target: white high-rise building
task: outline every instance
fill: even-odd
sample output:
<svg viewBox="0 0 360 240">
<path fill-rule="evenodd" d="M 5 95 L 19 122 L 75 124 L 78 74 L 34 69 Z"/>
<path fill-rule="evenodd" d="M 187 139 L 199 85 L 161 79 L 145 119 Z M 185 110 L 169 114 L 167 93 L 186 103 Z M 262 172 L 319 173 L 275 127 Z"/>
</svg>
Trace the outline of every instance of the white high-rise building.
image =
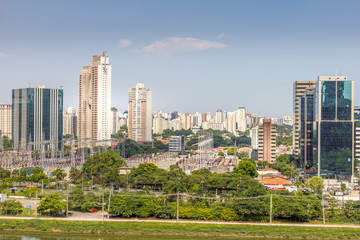
<svg viewBox="0 0 360 240">
<path fill-rule="evenodd" d="M 111 98 L 111 66 L 109 62 L 109 57 L 104 53 L 93 56 L 92 65 L 84 67 L 79 76 L 79 106 L 78 129 L 79 140 L 83 139 L 102 140 L 106 140 L 111 138 L 112 129 Z"/>
<path fill-rule="evenodd" d="M 0 131 L 2 132 L 2 136 L 7 136 L 10 140 L 12 137 L 12 105 L 10 104 L 0 104 Z"/>
<path fill-rule="evenodd" d="M 227 112 L 226 125 L 226 130 L 232 133 L 235 133 L 236 131 L 236 119 L 235 115 L 236 116 L 234 112 Z"/>
<path fill-rule="evenodd" d="M 169 129 L 169 120 L 164 118 L 162 115 L 157 115 L 157 116 L 153 118 L 153 133 L 156 134 L 162 134 L 164 130 Z"/>
<path fill-rule="evenodd" d="M 70 135 L 73 137 L 77 136 L 77 113 L 75 107 L 70 107 L 66 109 L 63 114 L 63 135 Z"/>
<path fill-rule="evenodd" d="M 240 107 L 235 111 L 236 125 L 236 130 L 239 131 L 243 132 L 246 131 L 247 126 L 246 115 L 246 109 L 244 107 Z"/>
<path fill-rule="evenodd" d="M 150 88 L 145 88 L 144 83 L 137 83 L 136 88 L 129 89 L 129 138 L 135 141 L 149 142 L 152 141 L 152 92 Z"/>
<path fill-rule="evenodd" d="M 254 149 L 258 149 L 258 145 L 259 133 L 259 126 L 254 126 L 256 127 L 251 128 L 249 133 L 251 140 L 251 147 Z"/>
</svg>

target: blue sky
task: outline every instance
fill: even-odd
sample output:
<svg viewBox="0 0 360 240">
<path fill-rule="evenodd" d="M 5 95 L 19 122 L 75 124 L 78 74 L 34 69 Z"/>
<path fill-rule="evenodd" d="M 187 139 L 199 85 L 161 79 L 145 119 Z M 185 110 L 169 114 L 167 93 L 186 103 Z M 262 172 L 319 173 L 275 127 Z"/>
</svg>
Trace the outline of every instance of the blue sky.
<svg viewBox="0 0 360 240">
<path fill-rule="evenodd" d="M 105 1 L 50 1 L 14 1 L 0 0 L 0 103 L 11 103 L 11 89 L 43 84 L 53 88 L 63 86 L 65 107 L 78 105 L 78 76 L 83 66 L 91 64 L 91 56 L 107 50 L 112 66 L 112 103 L 122 111 L 127 109 L 128 89 L 135 86 L 138 81 L 153 89 L 153 110 L 193 112 L 215 112 L 217 108 L 232 111 L 241 106 L 246 107 L 248 112 L 269 116 L 292 115 L 293 82 L 299 80 L 316 80 L 318 75 L 346 75 L 355 82 L 355 103 L 359 105 L 360 75 L 360 1 L 222 1 Z"/>
</svg>

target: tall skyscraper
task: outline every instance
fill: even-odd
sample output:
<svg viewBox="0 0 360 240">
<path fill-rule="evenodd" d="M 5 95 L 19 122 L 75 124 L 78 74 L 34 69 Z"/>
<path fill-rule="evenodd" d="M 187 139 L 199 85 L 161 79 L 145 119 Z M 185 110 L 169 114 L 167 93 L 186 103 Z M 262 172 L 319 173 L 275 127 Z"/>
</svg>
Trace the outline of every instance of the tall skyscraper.
<svg viewBox="0 0 360 240">
<path fill-rule="evenodd" d="M 152 92 L 150 88 L 145 88 L 144 83 L 137 83 L 136 88 L 129 89 L 129 138 L 135 141 L 148 142 L 152 141 Z"/>
<path fill-rule="evenodd" d="M 302 167 L 309 168 L 313 166 L 313 133 L 314 111 L 314 96 L 315 92 L 314 89 L 308 89 L 308 91 L 305 91 L 300 99 L 300 162 Z"/>
<path fill-rule="evenodd" d="M 353 81 L 349 81 L 346 76 L 319 76 L 316 85 L 315 93 L 314 136 L 314 161 L 317 161 L 317 171 L 319 176 L 335 178 L 346 178 L 350 180 L 354 176 L 355 164 L 354 137 L 355 133 L 354 112 L 354 85 Z"/>
<path fill-rule="evenodd" d="M 354 106 L 354 112 L 355 130 L 355 159 L 356 159 L 360 160 L 360 106 Z"/>
<path fill-rule="evenodd" d="M 92 65 L 90 66 L 84 66 L 79 76 L 79 105 L 78 128 L 78 136 L 80 141 L 84 139 L 101 140 L 106 140 L 111 138 L 112 129 L 111 98 L 111 66 L 109 62 L 109 57 L 104 53 L 93 56 Z"/>
<path fill-rule="evenodd" d="M 62 147 L 63 131 L 63 89 L 49 89 L 42 85 L 39 85 L 35 88 L 30 88 L 16 89 L 12 91 L 12 119 L 13 123 L 12 130 L 13 148 L 19 150 L 25 150 L 30 148 L 35 149 L 41 149 L 46 146 L 40 143 L 47 141 L 50 149 L 54 150 Z"/>
<path fill-rule="evenodd" d="M 10 104 L 0 104 L 0 131 L 2 132 L 2 136 L 7 136 L 10 140 L 12 137 L 12 105 Z"/>
<path fill-rule="evenodd" d="M 266 161 L 270 163 L 271 163 L 275 162 L 276 158 L 276 129 L 273 125 L 272 127 L 271 119 L 264 119 L 263 121 L 263 125 L 259 127 L 259 131 L 258 150 L 258 160 L 261 161 Z"/>
<path fill-rule="evenodd" d="M 64 111 L 63 118 L 63 135 L 70 135 L 73 137 L 77 136 L 77 112 L 75 108 L 76 107 L 69 107 Z"/>
<path fill-rule="evenodd" d="M 293 151 L 296 158 L 300 153 L 300 114 L 299 116 L 300 111 L 299 107 L 300 103 L 300 99 L 303 95 L 304 92 L 309 90 L 310 89 L 315 87 L 315 81 L 295 81 L 293 87 L 294 92 L 293 95 L 293 147 Z"/>
</svg>

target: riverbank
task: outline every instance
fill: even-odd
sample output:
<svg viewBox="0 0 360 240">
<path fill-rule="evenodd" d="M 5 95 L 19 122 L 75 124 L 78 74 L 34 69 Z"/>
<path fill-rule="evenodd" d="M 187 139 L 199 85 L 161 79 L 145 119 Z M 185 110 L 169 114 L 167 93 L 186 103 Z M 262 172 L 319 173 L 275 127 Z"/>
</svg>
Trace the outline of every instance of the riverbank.
<svg viewBox="0 0 360 240">
<path fill-rule="evenodd" d="M 273 238 L 302 239 L 360 239 L 360 227 L 326 225 L 326 227 L 310 225 L 291 225 L 287 224 L 269 225 L 232 224 L 212 223 L 179 222 L 141 221 L 78 221 L 49 220 L 39 219 L 0 219 L 0 232 L 18 232 L 52 233 L 65 234 L 63 233 L 79 234 L 102 234 L 117 235 L 166 236 L 179 236 L 201 238 L 223 237 L 226 238 L 238 238 L 242 237 L 250 238 L 254 237 L 259 238 Z"/>
</svg>

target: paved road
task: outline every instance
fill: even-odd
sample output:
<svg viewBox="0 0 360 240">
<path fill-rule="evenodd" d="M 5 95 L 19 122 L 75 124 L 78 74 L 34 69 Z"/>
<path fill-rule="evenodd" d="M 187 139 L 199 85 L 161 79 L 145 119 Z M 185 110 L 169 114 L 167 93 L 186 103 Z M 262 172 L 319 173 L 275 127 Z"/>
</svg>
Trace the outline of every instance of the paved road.
<svg viewBox="0 0 360 240">
<path fill-rule="evenodd" d="M 144 219 L 128 219 L 112 218 L 108 219 L 106 218 L 102 218 L 102 213 L 76 213 L 71 216 L 67 218 L 58 218 L 42 217 L 38 217 L 37 219 L 46 220 L 70 221 L 97 221 L 120 222 L 160 222 L 177 223 L 177 220 L 166 220 Z M 360 225 L 336 225 L 328 224 L 330 225 L 316 224 L 303 224 L 281 223 L 265 223 L 243 222 L 226 222 L 204 221 L 180 220 L 179 223 L 187 223 L 210 224 L 217 224 L 240 225 L 249 225 L 272 226 L 285 226 L 308 227 L 313 227 L 336 228 L 360 228 Z M 0 216 L 0 219 L 17 219 L 28 220 L 35 219 L 37 218 L 31 217 L 18 217 L 4 216 Z"/>
</svg>

